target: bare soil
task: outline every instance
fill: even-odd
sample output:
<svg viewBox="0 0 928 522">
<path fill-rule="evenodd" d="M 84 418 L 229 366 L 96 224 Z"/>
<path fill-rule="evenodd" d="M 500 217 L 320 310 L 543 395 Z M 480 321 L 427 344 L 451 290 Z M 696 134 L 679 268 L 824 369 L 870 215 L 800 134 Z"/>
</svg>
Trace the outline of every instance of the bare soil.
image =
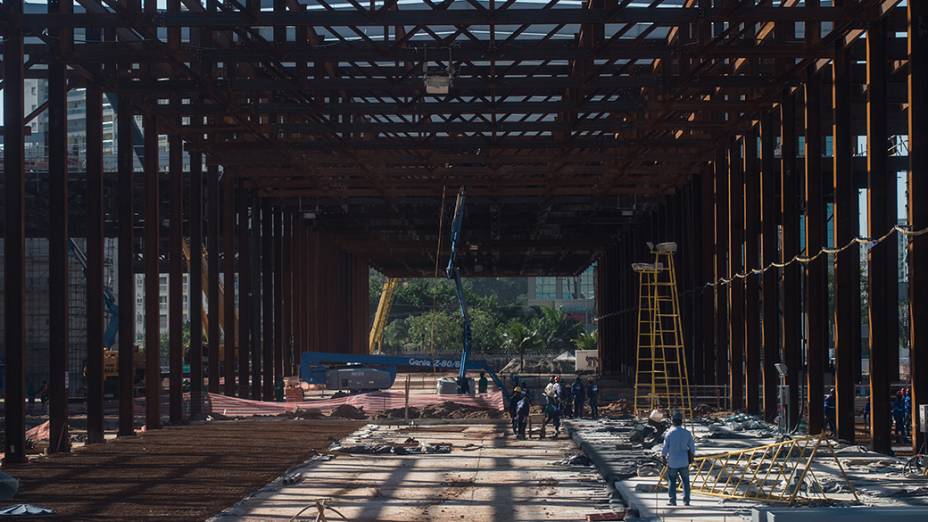
<svg viewBox="0 0 928 522">
<path fill-rule="evenodd" d="M 266 418 L 215 422 L 153 430 L 136 436 L 81 448 L 70 454 L 44 457 L 24 465 L 2 468 L 21 481 L 19 492 L 13 501 L 1 504 L 30 503 L 55 509 L 58 520 L 95 520 L 116 521 L 139 520 L 203 520 L 227 507 L 276 478 L 289 468 L 304 461 L 313 454 L 360 427 L 363 423 L 348 421 L 295 420 Z"/>
</svg>

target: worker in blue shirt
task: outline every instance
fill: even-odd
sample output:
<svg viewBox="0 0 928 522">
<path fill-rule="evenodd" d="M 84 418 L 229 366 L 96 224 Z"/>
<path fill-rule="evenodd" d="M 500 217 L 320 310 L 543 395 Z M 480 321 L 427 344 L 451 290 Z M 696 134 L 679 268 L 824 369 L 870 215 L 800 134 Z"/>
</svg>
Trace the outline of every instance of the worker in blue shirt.
<svg viewBox="0 0 928 522">
<path fill-rule="evenodd" d="M 522 439 L 526 439 L 526 428 L 528 417 L 530 410 L 531 398 L 528 390 L 524 390 L 516 404 L 516 424 L 517 438 Z"/>
<path fill-rule="evenodd" d="M 517 386 L 513 389 L 513 393 L 509 401 L 508 409 L 510 416 L 514 435 L 518 435 L 518 404 L 522 397 L 522 392 L 521 387 Z"/>
<path fill-rule="evenodd" d="M 587 393 L 589 401 L 591 413 L 591 418 L 595 420 L 598 418 L 598 397 L 599 389 L 597 381 L 593 378 L 591 378 L 587 387 Z"/>
<path fill-rule="evenodd" d="M 905 412 L 904 405 L 904 400 L 901 389 L 892 401 L 891 406 L 892 416 L 895 423 L 896 441 L 899 444 L 904 443 L 906 439 Z"/>
<path fill-rule="evenodd" d="M 824 415 L 826 423 L 826 428 L 833 434 L 837 432 L 836 423 L 836 401 L 834 389 L 830 389 L 824 400 Z"/>
<path fill-rule="evenodd" d="M 669 505 L 676 506 L 676 494 L 678 479 L 683 483 L 683 497 L 684 505 L 690 506 L 689 465 L 695 456 L 695 443 L 692 434 L 682 426 L 683 416 L 681 412 L 674 412 L 672 416 L 672 427 L 664 434 L 664 441 L 661 452 L 662 458 L 667 469 L 667 476 L 669 484 Z"/>
<path fill-rule="evenodd" d="M 585 388 L 579 376 L 577 376 L 571 388 L 571 391 L 574 398 L 574 416 L 577 418 L 583 418 L 583 411 L 585 396 Z"/>
</svg>

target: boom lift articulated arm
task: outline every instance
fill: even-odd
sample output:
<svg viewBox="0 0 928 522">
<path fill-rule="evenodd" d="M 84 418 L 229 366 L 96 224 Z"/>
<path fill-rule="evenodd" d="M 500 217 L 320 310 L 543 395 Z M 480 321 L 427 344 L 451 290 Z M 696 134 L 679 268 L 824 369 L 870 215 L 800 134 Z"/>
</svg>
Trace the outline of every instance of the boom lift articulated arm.
<svg viewBox="0 0 928 522">
<path fill-rule="evenodd" d="M 457 196 L 451 231 L 451 248 L 449 260 L 446 270 L 446 277 L 454 280 L 456 293 L 459 303 L 463 326 L 463 349 L 461 355 L 458 382 L 458 393 L 469 393 L 466 377 L 466 373 L 472 335 L 471 326 L 464 294 L 463 286 L 461 281 L 460 270 L 456 265 L 456 255 L 459 242 L 464 214 L 464 206 L 465 196 L 463 186 Z"/>
</svg>

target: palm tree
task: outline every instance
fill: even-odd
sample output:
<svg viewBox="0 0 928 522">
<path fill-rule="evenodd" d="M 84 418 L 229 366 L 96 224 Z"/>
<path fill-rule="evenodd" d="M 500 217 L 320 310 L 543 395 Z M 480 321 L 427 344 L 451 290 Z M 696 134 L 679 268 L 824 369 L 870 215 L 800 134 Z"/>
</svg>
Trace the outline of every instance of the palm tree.
<svg viewBox="0 0 928 522">
<path fill-rule="evenodd" d="M 530 323 L 531 327 L 537 331 L 542 340 L 544 347 L 550 351 L 561 351 L 571 349 L 574 345 L 574 341 L 579 337 L 583 330 L 579 322 L 567 316 L 561 309 L 549 306 L 543 306 L 535 309 L 538 315 L 532 319 Z"/>
<path fill-rule="evenodd" d="M 597 331 L 593 331 L 588 333 L 583 332 L 579 335 L 575 341 L 575 345 L 577 350 L 597 350 Z"/>
<path fill-rule="evenodd" d="M 524 356 L 526 351 L 539 349 L 543 345 L 537 331 L 527 326 L 522 322 L 517 320 L 513 320 L 506 324 L 504 332 L 502 334 L 502 345 L 505 350 L 512 354 L 518 353 L 520 359 L 519 372 L 524 368 Z"/>
</svg>

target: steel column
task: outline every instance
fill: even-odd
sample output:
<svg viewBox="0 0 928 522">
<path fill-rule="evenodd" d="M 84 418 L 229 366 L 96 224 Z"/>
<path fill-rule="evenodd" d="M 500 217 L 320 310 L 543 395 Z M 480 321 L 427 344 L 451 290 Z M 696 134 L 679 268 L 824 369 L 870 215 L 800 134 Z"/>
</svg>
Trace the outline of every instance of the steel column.
<svg viewBox="0 0 928 522">
<path fill-rule="evenodd" d="M 767 113 L 762 117 L 760 127 L 761 151 L 760 187 L 761 197 L 761 230 L 762 266 L 768 269 L 762 274 L 763 293 L 762 316 L 762 341 L 764 358 L 762 379 L 763 387 L 764 418 L 769 422 L 773 422 L 777 414 L 777 396 L 778 374 L 774 365 L 780 361 L 779 320 L 778 314 L 779 298 L 777 270 L 770 267 L 778 258 L 778 226 L 777 219 L 778 205 L 777 180 L 779 172 L 774 153 L 776 131 L 773 113 Z"/>
<path fill-rule="evenodd" d="M 827 256 L 823 255 L 805 265 L 805 283 L 804 287 L 806 320 L 808 332 L 806 351 L 808 429 L 810 434 L 818 434 L 823 430 L 824 370 L 828 342 L 827 327 Z M 805 255 L 813 256 L 826 246 L 826 225 L 824 191 L 824 175 L 822 170 L 821 93 L 821 78 L 811 65 L 807 71 L 804 108 L 805 118 Z"/>
<path fill-rule="evenodd" d="M 716 304 L 715 308 L 716 326 L 716 373 L 719 377 L 719 382 L 729 384 L 729 403 L 731 391 L 731 373 L 729 363 L 728 294 L 729 289 L 727 285 L 722 285 L 718 283 L 721 279 L 729 277 L 728 254 L 728 225 L 729 221 L 728 210 L 728 157 L 724 151 L 719 151 L 714 164 L 715 196 L 715 242 L 716 251 L 715 290 Z"/>
<path fill-rule="evenodd" d="M 928 4 L 910 0 L 908 5 L 909 67 L 909 150 L 910 168 L 908 182 L 908 222 L 914 230 L 923 230 L 928 227 Z M 918 433 L 918 405 L 928 403 L 928 234 L 912 238 L 908 244 L 910 339 L 913 413 L 913 448 L 920 448 L 924 438 L 923 434 Z"/>
<path fill-rule="evenodd" d="M 238 195 L 238 232 L 239 236 L 238 249 L 239 257 L 238 261 L 239 275 L 239 321 L 238 325 L 239 333 L 238 338 L 239 350 L 238 397 L 245 398 L 250 398 L 250 369 L 251 325 L 252 317 L 251 310 L 252 304 L 251 297 L 251 257 L 249 219 L 249 197 L 247 191 L 243 189 L 239 182 Z"/>
<path fill-rule="evenodd" d="M 183 384 L 182 380 L 184 347 L 183 342 L 183 268 L 182 249 L 184 224 L 183 219 L 184 210 L 182 144 L 180 135 L 168 135 L 169 154 L 170 204 L 169 268 L 170 272 L 168 297 L 169 301 L 169 364 L 170 368 L 169 391 L 169 418 L 171 424 L 177 424 L 183 421 Z M 180 98 L 175 98 L 171 103 L 178 103 Z"/>
<path fill-rule="evenodd" d="M 273 256 L 272 260 L 273 286 L 274 351 L 274 377 L 275 387 L 278 380 L 282 378 L 284 373 L 283 358 L 282 327 L 282 246 L 283 214 L 280 207 L 275 207 L 272 212 L 273 216 Z"/>
<path fill-rule="evenodd" d="M 25 253 L 25 231 L 24 110 L 24 94 L 23 33 L 22 26 L 23 0 L 5 1 L 5 14 L 7 22 L 4 35 L 4 91 L 3 96 L 4 112 L 4 157 L 5 191 L 4 293 L 5 389 L 4 400 L 5 437 L 4 442 L 4 464 L 25 463 L 24 387 L 25 343 L 25 284 L 26 280 Z"/>
<path fill-rule="evenodd" d="M 202 156 L 199 152 L 190 152 L 190 208 L 189 227 L 190 231 L 188 291 L 189 305 L 188 315 L 190 322 L 190 345 L 189 352 L 191 400 L 190 413 L 191 418 L 198 419 L 202 413 L 203 395 L 203 326 L 202 322 L 203 306 L 202 267 L 202 218 L 203 193 Z"/>
<path fill-rule="evenodd" d="M 144 133 L 144 183 L 145 191 L 144 254 L 145 288 L 144 297 L 145 319 L 145 379 L 146 429 L 160 428 L 160 394 L 161 388 L 160 365 L 160 211 L 158 138 L 155 115 L 148 107 L 143 117 Z"/>
<path fill-rule="evenodd" d="M 293 239 L 292 232 L 293 214 L 286 211 L 283 215 L 283 234 L 281 256 L 281 306 L 282 310 L 281 321 L 283 360 L 283 373 L 287 376 L 295 375 L 294 369 L 292 343 L 292 294 L 293 282 L 291 270 L 292 264 L 291 260 Z"/>
<path fill-rule="evenodd" d="M 860 253 L 856 243 L 852 243 L 851 248 L 834 256 L 835 353 L 836 425 L 838 438 L 852 443 L 855 433 L 855 360 L 859 355 L 861 336 L 859 321 L 860 297 L 860 284 L 859 275 Z M 857 236 L 859 227 L 858 193 L 851 162 L 853 155 L 850 97 L 851 83 L 849 58 L 842 41 L 836 44 L 836 55 L 832 63 L 833 79 L 832 85 L 833 135 L 834 242 L 836 247 L 842 247 Z"/>
<path fill-rule="evenodd" d="M 782 229 L 781 263 L 787 263 L 800 254 L 800 215 L 802 211 L 802 175 L 798 166 L 797 154 L 796 113 L 795 95 L 786 88 L 780 106 L 781 140 L 781 150 L 780 217 Z M 800 416 L 800 383 L 802 379 L 802 343 L 803 333 L 801 283 L 802 270 L 799 264 L 791 263 L 782 270 L 782 314 L 781 359 L 785 361 L 788 371 L 790 426 L 797 426 Z"/>
<path fill-rule="evenodd" d="M 250 265 L 252 269 L 250 273 L 251 278 L 250 285 L 252 291 L 251 298 L 251 315 L 252 319 L 251 336 L 252 384 L 251 395 L 253 399 L 260 400 L 262 396 L 263 358 L 264 334 L 262 316 L 263 301 L 262 296 L 262 255 L 263 245 L 261 237 L 263 206 L 259 200 L 249 196 L 252 211 L 250 248 L 251 252 Z"/>
<path fill-rule="evenodd" d="M 48 254 L 49 258 L 49 351 L 48 404 L 49 424 L 49 453 L 69 452 L 67 367 L 70 337 L 68 277 L 68 212 L 67 85 L 65 56 L 70 50 L 73 33 L 68 29 L 56 29 L 49 35 L 55 40 L 49 45 L 51 54 L 48 67 L 48 153 L 49 207 L 54 210 L 56 217 L 49 220 Z M 48 13 L 66 15 L 72 11 L 71 0 L 49 0 Z"/>
<path fill-rule="evenodd" d="M 262 330 L 263 340 L 263 365 L 262 398 L 266 401 L 273 401 L 274 393 L 275 359 L 274 347 L 275 335 L 274 337 L 273 276 L 274 259 L 273 252 L 273 207 L 268 199 L 263 199 L 262 204 L 261 229 L 262 304 L 262 310 L 263 326 Z"/>
<path fill-rule="evenodd" d="M 236 387 L 235 378 L 236 354 L 239 344 L 236 339 L 235 298 L 236 293 L 235 276 L 235 240 L 234 176 L 231 170 L 224 170 L 222 178 L 223 201 L 222 208 L 222 219 L 224 298 L 223 358 L 224 394 L 231 396 L 235 394 Z"/>
<path fill-rule="evenodd" d="M 760 413 L 761 357 L 760 291 L 760 276 L 752 273 L 751 270 L 760 268 L 759 249 L 760 217 L 760 179 L 761 175 L 758 162 L 758 128 L 754 127 L 745 135 L 744 144 L 744 249 L 744 271 L 749 274 L 745 281 L 745 330 L 746 400 L 747 412 L 754 414 Z"/>
<path fill-rule="evenodd" d="M 716 280 L 714 266 L 715 245 L 714 234 L 715 227 L 714 202 L 714 192 L 712 171 L 706 168 L 700 176 L 700 201 L 701 219 L 700 228 L 701 232 L 699 245 L 701 260 L 701 271 L 697 280 L 697 290 L 700 296 L 700 304 L 698 312 L 701 316 L 698 322 L 702 325 L 703 366 L 707 384 L 718 384 L 721 380 L 721 376 L 716 371 L 714 361 L 717 350 L 715 311 L 715 287 L 705 285 Z"/>
<path fill-rule="evenodd" d="M 897 304 L 888 291 L 892 285 L 897 285 L 895 255 L 895 248 L 890 249 L 888 241 L 869 250 L 869 320 L 870 328 L 869 343 L 870 417 L 871 447 L 876 451 L 889 454 L 892 446 L 891 435 L 890 382 L 898 376 L 898 351 L 897 326 L 886 324 L 888 317 L 883 310 L 887 308 L 896 308 Z M 867 28 L 867 149 L 869 201 L 868 232 L 871 237 L 882 235 L 895 223 L 895 205 L 889 208 L 891 196 L 895 200 L 895 174 L 889 175 L 887 167 L 887 120 L 886 116 L 887 76 L 886 21 L 880 20 Z"/>
<path fill-rule="evenodd" d="M 729 262 L 728 273 L 731 278 L 728 291 L 730 358 L 731 409 L 737 411 L 744 409 L 745 405 L 744 401 L 746 374 L 744 365 L 745 359 L 745 299 L 744 280 L 735 276 L 744 270 L 744 231 L 743 227 L 744 217 L 743 197 L 744 177 L 741 153 L 742 147 L 737 140 L 729 145 L 729 160 L 728 164 L 729 178 L 728 207 L 728 242 Z"/>
<path fill-rule="evenodd" d="M 103 93 L 97 82 L 89 82 L 85 92 L 86 158 L 87 186 L 86 191 L 87 219 L 87 243 L 85 251 L 87 260 L 86 278 L 87 286 L 87 307 L 86 311 L 87 345 L 86 371 L 87 387 L 87 443 L 98 443 L 104 441 L 103 416 L 103 365 L 104 331 L 103 327 L 104 309 L 104 250 L 103 131 Z M 87 42 L 101 42 L 101 30 L 88 27 L 86 34 Z M 91 73 L 98 74 L 103 71 L 98 63 L 88 66 Z"/>
<path fill-rule="evenodd" d="M 135 268 L 133 188 L 134 173 L 132 132 L 133 118 L 129 101 L 125 95 L 121 95 L 118 102 L 117 115 L 117 149 L 118 177 L 117 188 L 120 195 L 118 199 L 119 235 L 118 262 L 118 301 L 120 329 L 118 339 L 119 350 L 118 357 L 119 393 L 119 436 L 134 436 L 133 408 L 134 368 L 133 364 L 135 333 Z"/>
<path fill-rule="evenodd" d="M 207 170 L 207 210 L 208 214 L 206 219 L 207 229 L 207 299 L 208 321 L 207 344 L 207 370 L 208 392 L 213 393 L 219 393 L 220 369 L 219 343 L 220 339 L 220 321 L 222 320 L 219 301 L 219 239 L 220 203 L 219 174 L 217 166 L 209 160 Z"/>
</svg>

